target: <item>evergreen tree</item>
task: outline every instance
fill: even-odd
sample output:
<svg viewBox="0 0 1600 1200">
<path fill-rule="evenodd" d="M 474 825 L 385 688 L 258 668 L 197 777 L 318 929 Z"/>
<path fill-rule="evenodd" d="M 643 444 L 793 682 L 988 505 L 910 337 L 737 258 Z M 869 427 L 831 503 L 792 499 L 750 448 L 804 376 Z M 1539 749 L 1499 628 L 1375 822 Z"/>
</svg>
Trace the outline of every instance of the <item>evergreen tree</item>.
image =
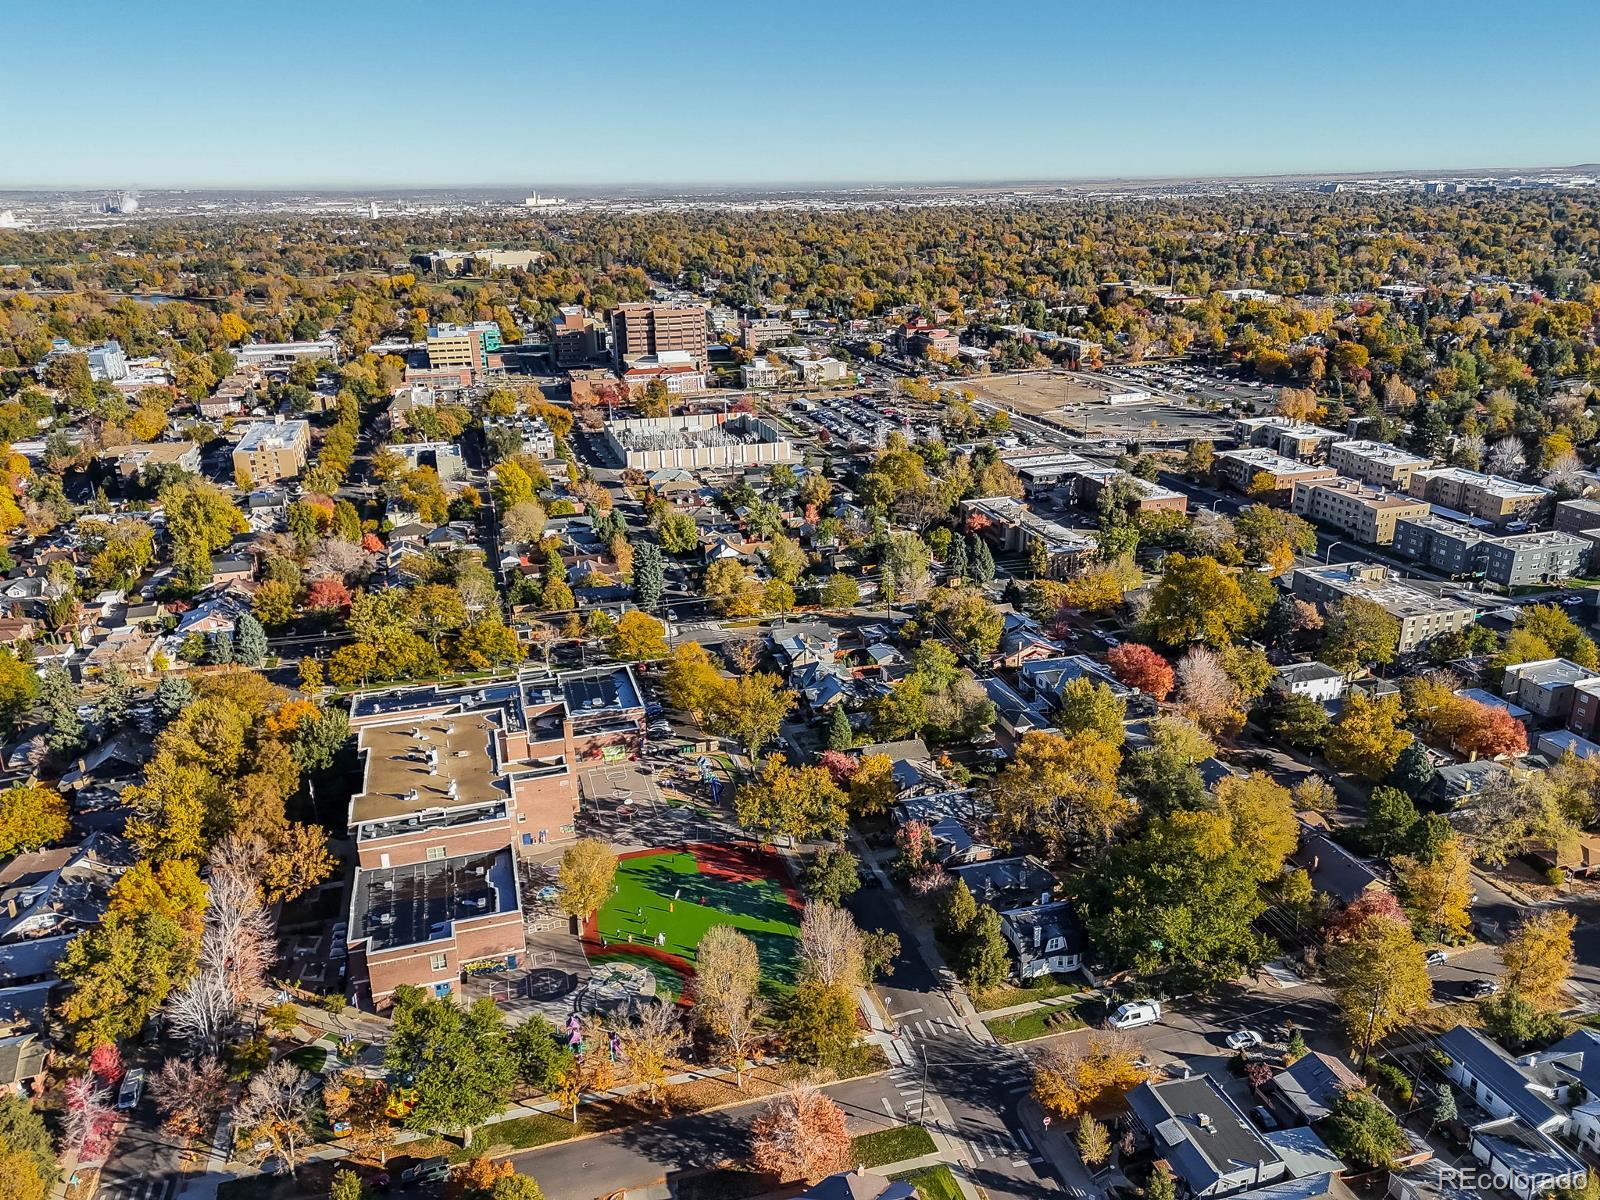
<svg viewBox="0 0 1600 1200">
<path fill-rule="evenodd" d="M 971 565 L 970 576 L 980 584 L 987 584 L 995 578 L 996 570 L 993 557 L 986 542 L 974 535 L 969 552 Z"/>
<path fill-rule="evenodd" d="M 955 536 L 951 541 L 948 556 L 947 566 L 952 579 L 965 579 L 969 572 L 969 560 L 965 540 Z"/>
<path fill-rule="evenodd" d="M 664 565 L 660 549 L 654 542 L 643 542 L 636 546 L 633 564 L 633 584 L 635 601 L 644 610 L 653 611 L 660 605 L 664 590 Z"/>
<path fill-rule="evenodd" d="M 995 987 L 1005 980 L 1010 968 L 1010 961 L 998 913 L 988 905 L 978 907 L 977 916 L 970 925 L 960 955 L 960 968 L 963 979 L 970 987 L 981 988 Z"/>
<path fill-rule="evenodd" d="M 265 631 L 260 622 L 251 614 L 246 613 L 240 616 L 236 624 L 236 636 L 234 646 L 236 660 L 245 666 L 258 667 L 267 656 L 268 646 Z"/>
<path fill-rule="evenodd" d="M 1458 1113 L 1457 1104 L 1452 1087 L 1447 1082 L 1440 1087 L 1433 1110 L 1433 1117 L 1435 1124 L 1443 1125 L 1456 1120 Z"/>
<path fill-rule="evenodd" d="M 172 720 L 193 698 L 193 690 L 187 678 L 180 675 L 164 675 L 154 693 L 154 707 L 157 714 L 165 720 Z"/>
<path fill-rule="evenodd" d="M 848 751 L 853 745 L 854 735 L 847 715 L 842 705 L 834 708 L 828 735 L 828 749 L 838 751 Z"/>
<path fill-rule="evenodd" d="M 207 661 L 213 664 L 224 665 L 232 662 L 234 658 L 234 638 L 230 632 L 223 630 L 212 635 L 207 644 Z"/>
<path fill-rule="evenodd" d="M 96 721 L 106 726 L 113 726 L 122 721 L 139 689 L 127 669 L 118 663 L 104 670 L 101 676 L 102 691 L 95 703 L 94 713 Z"/>
<path fill-rule="evenodd" d="M 49 750 L 63 754 L 70 754 L 81 747 L 83 740 L 83 722 L 78 713 L 78 691 L 67 671 L 60 667 L 51 667 L 41 674 L 39 693 L 39 713 L 45 725 L 44 742 Z"/>
</svg>

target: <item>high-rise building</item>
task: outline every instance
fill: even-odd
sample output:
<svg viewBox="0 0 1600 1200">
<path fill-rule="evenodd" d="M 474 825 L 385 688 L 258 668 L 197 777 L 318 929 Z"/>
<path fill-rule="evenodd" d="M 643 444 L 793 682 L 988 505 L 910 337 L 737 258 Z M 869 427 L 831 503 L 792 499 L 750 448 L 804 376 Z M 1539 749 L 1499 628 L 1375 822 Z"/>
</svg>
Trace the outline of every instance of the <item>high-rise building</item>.
<svg viewBox="0 0 1600 1200">
<path fill-rule="evenodd" d="M 662 305 L 642 303 L 630 303 L 619 306 L 611 315 L 611 337 L 613 358 L 619 370 L 626 368 L 635 359 L 647 356 L 659 357 L 668 352 L 684 352 L 703 371 L 708 364 L 707 349 L 707 314 L 704 308 L 691 305 Z"/>
<path fill-rule="evenodd" d="M 489 354 L 499 350 L 501 346 L 499 326 L 493 322 L 477 322 L 466 326 L 444 323 L 428 327 L 426 344 L 430 369 L 468 369 L 476 377 L 489 371 Z"/>
</svg>

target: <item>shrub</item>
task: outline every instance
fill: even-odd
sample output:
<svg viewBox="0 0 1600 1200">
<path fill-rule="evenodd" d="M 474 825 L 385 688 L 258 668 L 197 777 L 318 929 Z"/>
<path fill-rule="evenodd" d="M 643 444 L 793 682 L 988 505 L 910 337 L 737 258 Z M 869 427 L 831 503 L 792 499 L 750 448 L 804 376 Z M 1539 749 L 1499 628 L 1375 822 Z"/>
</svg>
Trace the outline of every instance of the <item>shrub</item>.
<svg viewBox="0 0 1600 1200">
<path fill-rule="evenodd" d="M 1398 1068 L 1388 1063 L 1376 1062 L 1369 1065 L 1369 1074 L 1377 1084 L 1388 1089 L 1399 1103 L 1409 1105 L 1414 1097 L 1414 1090 L 1410 1079 Z"/>
</svg>

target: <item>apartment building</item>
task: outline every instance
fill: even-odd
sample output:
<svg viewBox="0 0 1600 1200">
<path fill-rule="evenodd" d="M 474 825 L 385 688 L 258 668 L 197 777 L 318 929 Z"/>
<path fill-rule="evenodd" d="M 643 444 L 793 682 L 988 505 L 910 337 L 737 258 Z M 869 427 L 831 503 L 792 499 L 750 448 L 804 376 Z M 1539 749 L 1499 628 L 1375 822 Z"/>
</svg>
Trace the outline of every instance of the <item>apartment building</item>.
<svg viewBox="0 0 1600 1200">
<path fill-rule="evenodd" d="M 1592 530 L 1600 529 L 1600 501 L 1585 499 L 1575 499 L 1560 502 L 1555 506 L 1553 528 L 1558 532 L 1577 534 Z"/>
<path fill-rule="evenodd" d="M 1294 484 L 1292 506 L 1296 513 L 1318 523 L 1332 527 L 1363 544 L 1388 545 L 1394 542 L 1396 522 L 1402 518 L 1416 518 L 1429 514 L 1429 506 L 1424 502 L 1404 495 L 1368 486 L 1354 479 L 1336 478 L 1302 481 Z"/>
<path fill-rule="evenodd" d="M 605 352 L 605 327 L 582 306 L 564 306 L 550 322 L 549 335 L 553 360 L 558 367 L 581 366 L 603 356 Z"/>
<path fill-rule="evenodd" d="M 1408 490 L 1411 478 L 1415 471 L 1431 467 L 1432 459 L 1412 454 L 1390 444 L 1364 440 L 1347 440 L 1333 443 L 1328 452 L 1328 464 L 1342 475 L 1376 487 L 1404 491 Z"/>
<path fill-rule="evenodd" d="M 1574 707 L 1577 685 L 1596 678 L 1597 672 L 1566 659 L 1558 658 L 1533 661 L 1507 666 L 1502 674 L 1501 695 L 1527 710 L 1540 720 L 1565 720 Z"/>
<path fill-rule="evenodd" d="M 1000 496 L 962 500 L 961 507 L 962 514 L 976 513 L 987 519 L 979 533 L 1002 553 L 1031 553 L 1035 544 L 1043 546 L 1052 575 L 1062 575 L 1091 558 L 1098 550 L 1098 542 L 1086 534 L 1038 516 L 1012 497 Z"/>
<path fill-rule="evenodd" d="M 67 355 L 80 354 L 84 356 L 90 380 L 97 382 L 115 382 L 128 377 L 130 369 L 124 351 L 119 341 L 113 339 L 85 347 L 76 347 L 67 338 L 55 338 L 51 348 L 35 368 L 36 376 L 44 378 L 48 365 L 55 360 Z"/>
<path fill-rule="evenodd" d="M 286 420 L 281 417 L 274 421 L 254 423 L 248 426 L 234 448 L 232 458 L 236 473 L 244 473 L 255 485 L 299 477 L 305 466 L 310 452 L 310 425 L 302 419 Z"/>
<path fill-rule="evenodd" d="M 1400 625 L 1398 648 L 1404 654 L 1436 636 L 1465 628 L 1476 620 L 1473 610 L 1392 581 L 1384 567 L 1351 563 L 1297 569 L 1291 577 L 1291 588 L 1296 597 L 1325 606 L 1347 597 L 1357 597 L 1377 604 L 1396 618 Z"/>
<path fill-rule="evenodd" d="M 1344 434 L 1310 424 L 1275 415 L 1240 419 L 1235 422 L 1234 435 L 1240 445 L 1269 449 L 1285 457 L 1307 462 L 1322 462 L 1327 456 L 1328 447 L 1345 438 Z"/>
<path fill-rule="evenodd" d="M 1396 552 L 1410 560 L 1424 563 L 1432 569 L 1454 577 L 1462 577 L 1479 574 L 1483 568 L 1483 544 L 1490 536 L 1483 531 L 1442 517 L 1430 511 L 1421 516 L 1400 518 L 1396 523 L 1394 545 Z"/>
<path fill-rule="evenodd" d="M 1085 462 L 1076 472 L 1079 482 L 1076 494 L 1077 501 L 1088 508 L 1098 505 L 1102 491 L 1119 479 L 1126 479 L 1131 486 L 1133 494 L 1128 506 L 1130 511 L 1139 512 L 1174 511 L 1180 513 L 1186 512 L 1187 498 L 1184 494 L 1151 481 L 1147 481 L 1119 468 L 1095 466 Z"/>
<path fill-rule="evenodd" d="M 1551 531 L 1487 539 L 1483 543 L 1485 580 L 1507 588 L 1551 583 L 1583 574 L 1592 544 L 1580 536 Z"/>
<path fill-rule="evenodd" d="M 200 449 L 195 442 L 185 440 L 172 442 L 139 443 L 102 452 L 99 458 L 114 461 L 118 472 L 125 479 L 131 478 L 148 468 L 171 465 L 193 474 L 199 473 L 202 463 Z"/>
<path fill-rule="evenodd" d="M 1534 516 L 1554 493 L 1549 489 L 1513 480 L 1456 467 L 1413 471 L 1409 487 L 1411 494 L 1435 504 L 1487 520 L 1499 526 Z"/>
<path fill-rule="evenodd" d="M 691 305 L 630 303 L 620 306 L 611 313 L 611 351 L 615 365 L 620 372 L 632 365 L 636 359 L 653 356 L 659 359 L 668 353 L 681 352 L 702 372 L 708 367 L 706 309 Z"/>
<path fill-rule="evenodd" d="M 1331 468 L 1304 464 L 1265 448 L 1252 447 L 1218 452 L 1214 460 L 1214 472 L 1225 482 L 1237 491 L 1269 499 L 1276 498 L 1289 499 L 1296 483 L 1335 478 L 1336 474 Z"/>
<path fill-rule="evenodd" d="M 529 672 L 515 679 L 450 688 L 427 686 L 369 693 L 353 698 L 350 718 L 362 764 L 361 790 L 350 799 L 347 824 L 358 856 L 348 927 L 353 997 L 360 1004 L 386 1008 L 396 987 L 412 983 L 443 995 L 459 990 L 463 975 L 483 967 L 516 966 L 525 950 L 517 855 L 574 837 L 583 765 L 637 756 L 643 745 L 644 703 L 629 668 L 617 667 L 555 675 Z"/>
<path fill-rule="evenodd" d="M 490 370 L 490 355 L 501 348 L 500 326 L 493 322 L 476 322 L 465 326 L 448 323 L 433 324 L 427 328 L 426 345 L 430 369 L 438 371 L 468 371 L 475 380 Z"/>
</svg>

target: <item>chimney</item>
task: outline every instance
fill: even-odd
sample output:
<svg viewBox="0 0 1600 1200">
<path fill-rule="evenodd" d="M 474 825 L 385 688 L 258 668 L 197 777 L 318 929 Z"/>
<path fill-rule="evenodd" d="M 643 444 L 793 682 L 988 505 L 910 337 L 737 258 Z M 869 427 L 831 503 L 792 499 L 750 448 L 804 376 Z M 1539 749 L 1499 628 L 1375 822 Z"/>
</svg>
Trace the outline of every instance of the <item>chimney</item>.
<svg viewBox="0 0 1600 1200">
<path fill-rule="evenodd" d="M 1033 937 L 1033 945 L 1036 950 L 1040 947 L 1042 938 L 1042 929 L 1037 923 L 1032 927 Z"/>
</svg>

